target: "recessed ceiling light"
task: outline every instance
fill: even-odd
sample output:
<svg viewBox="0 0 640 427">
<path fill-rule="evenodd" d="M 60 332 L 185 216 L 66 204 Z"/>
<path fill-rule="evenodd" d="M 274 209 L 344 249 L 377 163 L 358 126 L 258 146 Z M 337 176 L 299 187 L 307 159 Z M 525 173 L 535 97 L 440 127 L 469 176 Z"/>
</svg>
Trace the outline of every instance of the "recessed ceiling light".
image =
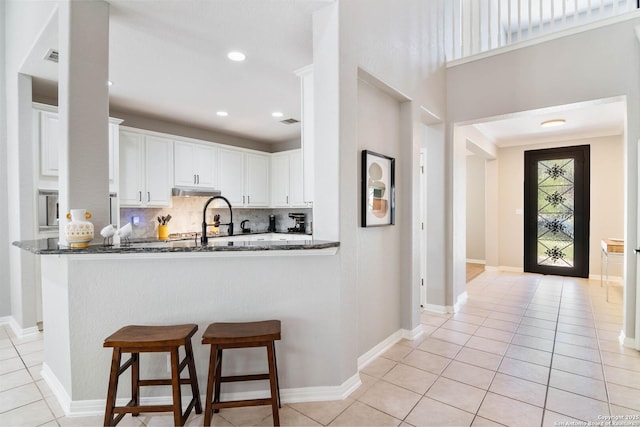
<svg viewBox="0 0 640 427">
<path fill-rule="evenodd" d="M 564 119 L 551 119 L 553 120 L 549 120 L 541 122 L 540 125 L 543 127 L 552 127 L 564 125 L 566 122 L 566 120 Z"/>
<path fill-rule="evenodd" d="M 272 117 L 278 118 L 283 117 L 283 113 L 279 111 L 276 111 L 272 113 Z"/>
<path fill-rule="evenodd" d="M 217 111 L 216 114 L 217 115 L 221 117 L 225 117 L 229 115 L 230 114 L 226 111 Z"/>
<path fill-rule="evenodd" d="M 107 86 L 112 86 L 113 84 L 114 83 L 110 80 L 108 80 L 107 84 L 109 85 Z"/>
<path fill-rule="evenodd" d="M 244 61 L 246 59 L 246 55 L 244 53 L 237 51 L 230 51 L 227 56 L 230 60 L 238 62 Z"/>
</svg>

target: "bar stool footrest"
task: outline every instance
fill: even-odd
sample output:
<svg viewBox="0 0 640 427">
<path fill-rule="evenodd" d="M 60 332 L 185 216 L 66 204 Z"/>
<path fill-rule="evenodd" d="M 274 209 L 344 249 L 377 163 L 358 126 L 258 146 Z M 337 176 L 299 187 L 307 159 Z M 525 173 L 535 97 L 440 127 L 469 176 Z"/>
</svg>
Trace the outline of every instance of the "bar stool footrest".
<svg viewBox="0 0 640 427">
<path fill-rule="evenodd" d="M 148 379 L 144 380 L 139 380 L 138 384 L 139 384 L 140 387 L 147 386 L 171 386 L 172 384 L 172 380 L 170 379 Z M 188 385 L 191 384 L 190 379 L 186 379 L 182 378 L 180 380 L 180 384 L 184 385 Z"/>
<path fill-rule="evenodd" d="M 230 382 L 245 381 L 268 380 L 270 379 L 268 372 L 267 374 L 242 375 L 236 376 L 229 376 L 221 377 L 220 380 L 222 382 Z"/>
<path fill-rule="evenodd" d="M 236 400 L 234 401 L 216 402 L 212 403 L 212 409 L 217 410 L 224 408 L 233 408 L 238 407 L 253 406 L 272 405 L 272 398 L 264 398 L 262 399 Z"/>
<path fill-rule="evenodd" d="M 172 412 L 174 408 L 173 405 L 146 405 L 144 406 L 132 406 L 118 407 L 114 407 L 113 412 L 119 414 L 135 413 L 146 412 Z"/>
</svg>

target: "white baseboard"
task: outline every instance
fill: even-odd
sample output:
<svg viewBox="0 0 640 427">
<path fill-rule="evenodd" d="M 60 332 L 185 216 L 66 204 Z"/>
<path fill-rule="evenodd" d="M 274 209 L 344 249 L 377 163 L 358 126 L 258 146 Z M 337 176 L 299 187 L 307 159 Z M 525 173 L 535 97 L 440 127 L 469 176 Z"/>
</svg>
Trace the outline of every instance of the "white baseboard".
<svg viewBox="0 0 640 427">
<path fill-rule="evenodd" d="M 35 326 L 27 328 L 22 328 L 18 323 L 13 316 L 6 316 L 4 317 L 0 317 L 0 325 L 4 324 L 8 324 L 11 328 L 13 332 L 18 338 L 22 338 L 28 336 L 39 333 L 39 327 Z"/>
<path fill-rule="evenodd" d="M 634 338 L 626 337 L 626 336 L 623 331 L 621 331 L 618 339 L 619 339 L 620 344 L 624 347 L 638 350 L 638 348 L 636 345 L 636 341 Z"/>
<path fill-rule="evenodd" d="M 423 310 L 439 314 L 446 314 L 455 313 L 455 307 L 453 306 L 447 306 L 431 304 L 426 304 L 423 306 Z"/>
<path fill-rule="evenodd" d="M 422 325 L 419 325 L 412 330 L 405 329 L 401 329 L 397 331 L 372 348 L 364 354 L 359 357 L 357 361 L 358 371 L 362 370 L 366 366 L 402 339 L 415 340 L 423 334 L 423 329 Z"/>
<path fill-rule="evenodd" d="M 602 280 L 603 282 L 606 280 L 606 276 L 598 274 L 589 274 L 589 279 L 598 281 Z M 613 276 L 609 275 L 609 282 L 623 283 L 623 278 L 619 276 Z"/>
<path fill-rule="evenodd" d="M 499 266 L 498 269 L 498 271 L 510 272 L 519 273 L 523 273 L 524 271 L 523 267 L 519 267 L 503 266 Z"/>
<path fill-rule="evenodd" d="M 308 387 L 292 389 L 282 389 L 280 395 L 283 403 L 294 403 L 316 401 L 323 401 L 342 400 L 347 397 L 361 385 L 361 381 L 358 372 L 339 386 Z M 55 375 L 46 364 L 43 364 L 42 376 L 51 389 L 54 395 L 67 416 L 71 417 L 94 416 L 103 416 L 107 399 L 79 400 L 73 401 Z M 268 398 L 270 394 L 269 390 L 257 390 L 259 391 L 224 393 L 221 396 L 222 400 L 239 400 Z M 159 396 L 157 397 L 143 397 L 139 400 L 142 405 L 168 405 L 172 403 L 172 396 Z M 117 398 L 117 406 L 124 406 L 130 401 L 129 397 Z M 187 406 L 191 398 L 188 394 L 182 398 L 183 409 Z M 206 396 L 201 394 L 203 408 L 206 401 Z"/>
<path fill-rule="evenodd" d="M 71 415 L 71 410 L 72 402 L 70 397 L 63 386 L 45 361 L 42 365 L 41 375 L 55 396 L 66 415 Z M 106 400 L 102 402 L 101 410 L 103 414 Z"/>
<path fill-rule="evenodd" d="M 485 264 L 486 266 L 486 260 L 471 259 L 467 258 L 466 261 L 468 263 L 481 264 Z"/>
<path fill-rule="evenodd" d="M 292 389 L 285 389 L 281 390 L 281 398 L 283 403 L 295 403 L 317 401 L 323 401 L 342 400 L 347 397 L 361 385 L 360 375 L 357 373 L 339 386 L 311 387 Z"/>
<path fill-rule="evenodd" d="M 459 311 L 460 306 L 464 304 L 467 301 L 468 295 L 466 291 L 464 292 L 458 296 L 457 300 L 454 306 L 454 313 Z"/>
</svg>

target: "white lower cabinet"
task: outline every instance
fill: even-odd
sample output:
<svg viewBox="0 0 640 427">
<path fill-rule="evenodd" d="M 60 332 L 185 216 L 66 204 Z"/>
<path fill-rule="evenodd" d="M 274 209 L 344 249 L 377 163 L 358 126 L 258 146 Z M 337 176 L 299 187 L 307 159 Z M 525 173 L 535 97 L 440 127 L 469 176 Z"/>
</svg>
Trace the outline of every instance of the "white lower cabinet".
<svg viewBox="0 0 640 427">
<path fill-rule="evenodd" d="M 270 160 L 268 155 L 229 149 L 219 149 L 219 178 L 222 195 L 227 198 L 233 207 L 269 207 Z"/>
<path fill-rule="evenodd" d="M 165 207 L 171 205 L 171 197 L 173 162 L 173 141 L 169 139 L 135 132 L 124 131 L 120 132 L 120 189 L 119 194 L 121 206 L 130 207 Z"/>
<path fill-rule="evenodd" d="M 301 150 L 293 150 L 291 151 L 277 153 L 272 155 L 272 165 L 271 184 L 272 182 L 271 196 L 272 206 L 277 207 L 305 207 L 306 205 L 303 199 L 303 178 L 302 157 Z"/>
</svg>

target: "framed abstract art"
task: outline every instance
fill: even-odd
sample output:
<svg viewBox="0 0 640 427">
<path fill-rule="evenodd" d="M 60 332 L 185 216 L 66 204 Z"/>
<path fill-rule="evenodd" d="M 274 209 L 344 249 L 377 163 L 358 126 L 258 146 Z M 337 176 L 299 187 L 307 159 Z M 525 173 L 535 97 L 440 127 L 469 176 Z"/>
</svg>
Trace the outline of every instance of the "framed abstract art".
<svg viewBox="0 0 640 427">
<path fill-rule="evenodd" d="M 395 159 L 390 157 L 367 150 L 363 150 L 361 160 L 362 164 L 361 187 L 361 227 L 369 227 L 393 225 L 395 220 L 394 214 L 395 206 Z"/>
</svg>

